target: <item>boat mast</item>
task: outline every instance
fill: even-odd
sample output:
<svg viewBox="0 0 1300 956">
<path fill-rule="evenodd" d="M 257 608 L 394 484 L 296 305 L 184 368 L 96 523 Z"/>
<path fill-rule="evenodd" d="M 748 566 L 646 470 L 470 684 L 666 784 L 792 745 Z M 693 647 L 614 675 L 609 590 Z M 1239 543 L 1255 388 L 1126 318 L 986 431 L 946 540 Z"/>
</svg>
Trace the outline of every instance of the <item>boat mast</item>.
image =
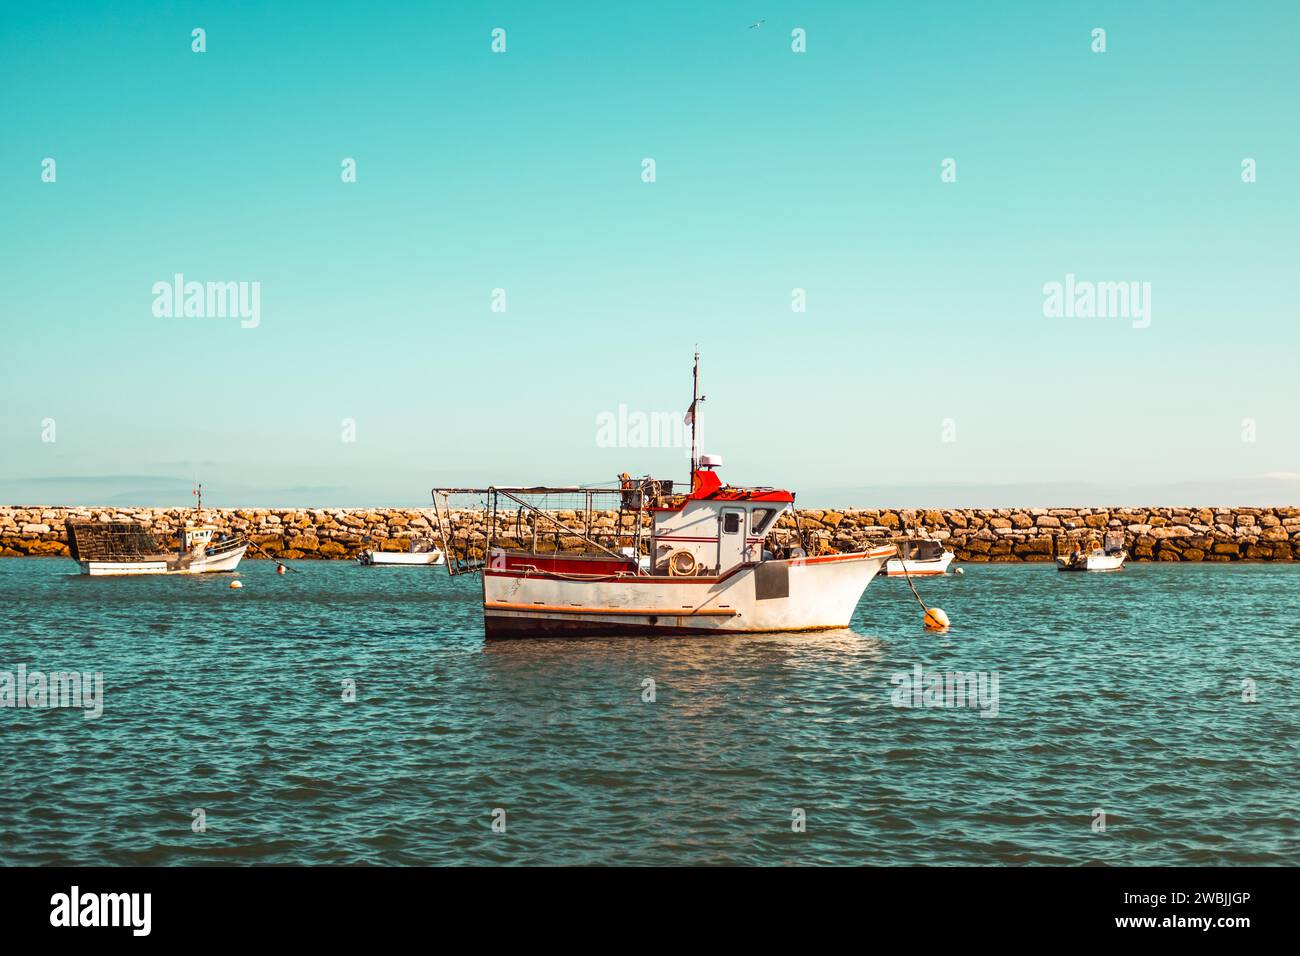
<svg viewBox="0 0 1300 956">
<path fill-rule="evenodd" d="M 697 348 L 694 354 L 693 379 L 693 398 L 688 413 L 692 433 L 691 444 L 691 478 L 692 484 L 698 465 L 697 424 L 699 411 L 698 406 L 707 397 L 699 395 L 699 353 Z"/>
<path fill-rule="evenodd" d="M 695 402 L 699 402 L 699 352 L 698 348 L 695 352 L 695 366 L 690 373 L 690 474 L 694 480 L 695 470 Z"/>
</svg>

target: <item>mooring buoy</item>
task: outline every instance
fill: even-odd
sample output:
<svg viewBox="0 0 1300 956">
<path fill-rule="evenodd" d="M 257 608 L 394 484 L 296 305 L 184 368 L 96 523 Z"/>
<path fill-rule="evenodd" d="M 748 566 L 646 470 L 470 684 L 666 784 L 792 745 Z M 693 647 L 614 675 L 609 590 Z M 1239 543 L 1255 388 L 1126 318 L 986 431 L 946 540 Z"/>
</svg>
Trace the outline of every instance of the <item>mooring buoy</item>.
<svg viewBox="0 0 1300 956">
<path fill-rule="evenodd" d="M 924 624 L 927 630 L 939 631 L 948 629 L 950 623 L 947 615 L 941 608 L 931 607 L 926 609 L 924 617 Z"/>
</svg>

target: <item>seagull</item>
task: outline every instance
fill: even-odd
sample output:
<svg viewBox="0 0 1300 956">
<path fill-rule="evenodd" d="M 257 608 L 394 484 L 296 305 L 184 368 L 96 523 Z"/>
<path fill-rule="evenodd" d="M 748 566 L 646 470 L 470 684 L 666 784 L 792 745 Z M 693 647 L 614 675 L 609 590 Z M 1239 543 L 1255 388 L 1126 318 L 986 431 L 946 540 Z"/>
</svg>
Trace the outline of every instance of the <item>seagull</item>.
<svg viewBox="0 0 1300 956">
<path fill-rule="evenodd" d="M 760 28 L 765 22 L 765 18 L 763 18 L 749 26 L 750 29 Z"/>
</svg>

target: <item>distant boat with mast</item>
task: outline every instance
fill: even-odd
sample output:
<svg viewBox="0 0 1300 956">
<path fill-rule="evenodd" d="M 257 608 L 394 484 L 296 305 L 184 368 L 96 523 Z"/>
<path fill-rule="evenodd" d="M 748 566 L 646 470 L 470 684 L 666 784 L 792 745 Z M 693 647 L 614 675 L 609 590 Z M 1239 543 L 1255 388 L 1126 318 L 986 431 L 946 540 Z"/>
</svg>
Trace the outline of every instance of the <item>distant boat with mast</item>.
<svg viewBox="0 0 1300 956">
<path fill-rule="evenodd" d="M 108 522 L 68 519 L 65 523 L 70 557 L 79 564 L 83 574 L 94 576 L 117 576 L 163 574 L 191 574 L 235 571 L 250 543 L 241 535 L 229 535 L 214 526 L 205 524 L 188 525 L 179 530 L 177 551 L 168 551 L 158 544 L 147 527 L 135 522 Z M 196 487 L 197 509 L 201 515 L 201 485 Z"/>
</svg>

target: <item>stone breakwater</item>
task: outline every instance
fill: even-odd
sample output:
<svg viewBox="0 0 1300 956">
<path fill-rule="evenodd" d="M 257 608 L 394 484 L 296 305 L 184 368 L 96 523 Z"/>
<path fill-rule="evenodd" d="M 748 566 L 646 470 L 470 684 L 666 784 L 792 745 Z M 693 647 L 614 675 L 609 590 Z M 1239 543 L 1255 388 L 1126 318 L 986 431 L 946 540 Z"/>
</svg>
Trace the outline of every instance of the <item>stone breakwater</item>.
<svg viewBox="0 0 1300 956">
<path fill-rule="evenodd" d="M 1300 559 L 1300 508 L 1132 508 L 884 510 L 876 509 L 800 510 L 798 524 L 816 550 L 848 551 L 918 532 L 943 541 L 962 562 L 1046 561 L 1109 534 L 1121 537 L 1133 560 L 1172 561 L 1287 561 Z M 64 519 L 137 522 L 149 528 L 160 545 L 174 549 L 178 530 L 188 523 L 206 523 L 247 536 L 265 552 L 279 559 L 348 559 L 365 549 L 406 551 L 412 537 L 432 536 L 435 526 L 433 509 L 203 509 L 166 509 L 32 506 L 0 508 L 0 557 L 68 555 Z M 454 512 L 459 550 L 481 559 L 487 520 L 482 511 Z M 495 538 L 533 539 L 528 515 L 510 515 L 499 521 Z M 543 520 L 537 538 L 545 550 L 583 550 L 580 538 L 559 535 Z M 594 512 L 591 517 L 592 534 L 601 536 L 614 530 L 617 512 Z M 583 515 L 556 511 L 556 518 L 582 527 Z M 796 520 L 787 514 L 777 528 L 793 536 Z M 247 558 L 264 557 L 258 549 L 250 549 Z"/>
</svg>

